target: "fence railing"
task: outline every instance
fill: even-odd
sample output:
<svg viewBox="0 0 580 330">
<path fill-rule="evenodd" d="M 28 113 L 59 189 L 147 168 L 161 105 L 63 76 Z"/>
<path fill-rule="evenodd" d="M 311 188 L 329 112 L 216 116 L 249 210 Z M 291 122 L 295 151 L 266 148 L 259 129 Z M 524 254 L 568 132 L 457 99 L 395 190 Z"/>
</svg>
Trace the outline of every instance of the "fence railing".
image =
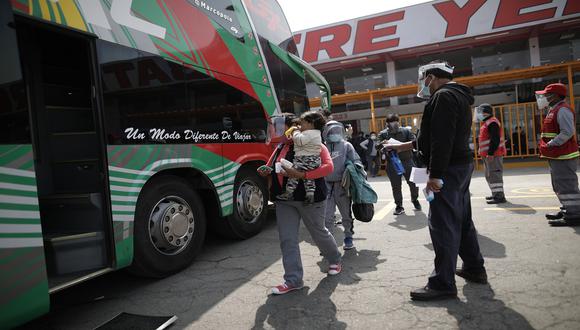
<svg viewBox="0 0 580 330">
<path fill-rule="evenodd" d="M 535 102 L 529 103 L 507 104 L 493 107 L 494 115 L 501 123 L 505 136 L 507 153 L 506 158 L 519 158 L 536 157 L 539 155 L 538 144 L 540 140 L 540 134 L 543 122 L 542 112 L 538 110 Z M 412 131 L 416 133 L 420 127 L 422 114 L 407 114 L 399 116 L 401 126 L 411 127 Z M 477 152 L 478 148 L 478 139 L 480 123 L 474 122 L 472 126 L 471 147 L 473 148 L 476 160 L 480 158 Z M 380 130 L 386 126 L 386 117 L 376 118 L 378 127 Z"/>
</svg>

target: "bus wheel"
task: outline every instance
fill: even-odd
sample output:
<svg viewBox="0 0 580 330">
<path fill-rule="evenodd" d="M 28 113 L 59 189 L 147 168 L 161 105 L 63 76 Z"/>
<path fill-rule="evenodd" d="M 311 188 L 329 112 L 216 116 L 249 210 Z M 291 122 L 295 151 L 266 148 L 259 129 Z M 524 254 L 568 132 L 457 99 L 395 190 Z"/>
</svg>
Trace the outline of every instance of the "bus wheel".
<svg viewBox="0 0 580 330">
<path fill-rule="evenodd" d="M 167 175 L 155 178 L 147 185 L 139 198 L 136 210 L 134 246 L 134 259 L 130 271 L 139 275 L 154 277 L 163 277 L 174 273 L 190 265 L 194 258 L 201 250 L 206 235 L 206 222 L 203 204 L 199 196 L 182 178 Z"/>
<path fill-rule="evenodd" d="M 236 178 L 234 189 L 234 209 L 232 214 L 225 219 L 225 222 L 222 226 L 220 233 L 224 236 L 237 239 L 245 239 L 254 236 L 260 232 L 267 216 L 267 201 L 268 195 L 267 186 L 264 180 L 258 176 L 255 169 L 250 167 L 246 167 L 241 169 Z"/>
</svg>

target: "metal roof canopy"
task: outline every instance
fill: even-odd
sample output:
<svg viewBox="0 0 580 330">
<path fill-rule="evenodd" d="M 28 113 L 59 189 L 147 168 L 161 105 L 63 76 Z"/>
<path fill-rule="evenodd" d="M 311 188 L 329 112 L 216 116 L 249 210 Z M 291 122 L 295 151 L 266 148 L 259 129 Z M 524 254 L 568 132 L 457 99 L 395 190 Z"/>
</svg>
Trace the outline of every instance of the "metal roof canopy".
<svg viewBox="0 0 580 330">
<path fill-rule="evenodd" d="M 492 73 L 477 75 L 466 77 L 457 77 L 454 81 L 473 87 L 482 85 L 535 78 L 539 78 L 558 73 L 568 73 L 569 80 L 571 77 L 571 73 L 576 70 L 580 69 L 580 61 L 573 61 L 560 64 L 548 65 L 523 69 L 517 69 Z M 417 83 L 410 85 L 404 85 L 373 90 L 363 92 L 349 93 L 332 96 L 332 104 L 336 105 L 355 102 L 368 101 L 372 99 L 411 95 L 417 93 Z M 313 107 L 320 106 L 320 98 L 310 98 L 310 105 Z M 573 96 L 572 89 L 570 89 L 571 101 L 573 104 Z"/>
</svg>

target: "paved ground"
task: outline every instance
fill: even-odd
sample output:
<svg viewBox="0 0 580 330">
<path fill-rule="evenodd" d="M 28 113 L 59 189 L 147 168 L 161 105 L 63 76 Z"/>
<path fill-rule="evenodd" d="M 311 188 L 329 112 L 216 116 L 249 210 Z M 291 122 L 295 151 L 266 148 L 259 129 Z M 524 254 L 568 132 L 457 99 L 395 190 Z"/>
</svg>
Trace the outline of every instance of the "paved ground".
<svg viewBox="0 0 580 330">
<path fill-rule="evenodd" d="M 261 234 L 247 241 L 236 242 L 211 239 L 197 261 L 185 271 L 164 280 L 150 280 L 135 278 L 121 272 L 111 274 L 57 294 L 54 298 L 55 308 L 49 315 L 28 325 L 28 328 L 90 329 L 111 318 L 121 311 L 159 315 L 177 315 L 179 319 L 172 329 L 260 329 L 265 328 L 288 329 L 416 329 L 421 328 L 444 329 L 580 329 L 580 228 L 549 228 L 543 213 L 557 208 L 558 203 L 551 189 L 547 168 L 522 170 L 508 170 L 505 177 L 507 193 L 510 203 L 502 206 L 488 206 L 483 199 L 489 193 L 479 171 L 474 178 L 472 184 L 474 218 L 490 279 L 490 285 L 467 284 L 463 279 L 457 278 L 459 299 L 441 302 L 418 303 L 409 300 L 409 290 L 425 284 L 434 257 L 426 223 L 426 213 L 411 211 L 410 203 L 405 204 L 408 210 L 405 216 L 393 216 L 390 186 L 384 177 L 376 177 L 372 182 L 380 197 L 373 223 L 356 223 L 356 249 L 344 253 L 344 273 L 335 277 L 326 277 L 326 262 L 321 262 L 318 251 L 303 229 L 301 246 L 305 271 L 305 289 L 285 296 L 269 296 L 270 288 L 282 281 L 282 267 L 275 224 L 272 220 Z"/>
</svg>

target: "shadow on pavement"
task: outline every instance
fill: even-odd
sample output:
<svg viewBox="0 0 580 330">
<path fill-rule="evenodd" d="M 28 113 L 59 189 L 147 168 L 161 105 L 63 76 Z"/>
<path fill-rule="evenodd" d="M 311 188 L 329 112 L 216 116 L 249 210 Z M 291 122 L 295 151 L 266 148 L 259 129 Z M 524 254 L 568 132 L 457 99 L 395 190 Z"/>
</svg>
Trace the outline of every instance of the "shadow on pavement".
<svg viewBox="0 0 580 330">
<path fill-rule="evenodd" d="M 390 226 L 394 227 L 398 229 L 409 231 L 414 231 L 419 230 L 427 226 L 427 216 L 424 212 L 420 211 L 415 211 L 415 216 L 410 216 L 402 215 L 395 217 L 395 221 L 388 224 Z"/>
<path fill-rule="evenodd" d="M 478 234 L 478 241 L 480 246 L 481 254 L 486 258 L 506 258 L 506 249 L 505 245 L 491 239 L 491 238 Z M 433 251 L 433 245 L 431 243 L 423 245 L 429 250 Z"/>
<path fill-rule="evenodd" d="M 537 213 L 537 211 L 528 205 L 518 204 L 514 204 L 508 201 L 508 202 L 501 204 L 495 204 L 495 207 L 502 209 L 507 209 L 510 213 L 526 215 L 535 214 Z M 493 207 L 493 204 L 488 206 Z"/>
<path fill-rule="evenodd" d="M 347 324 L 337 319 L 337 309 L 335 303 L 331 300 L 331 296 L 336 289 L 338 285 L 350 285 L 358 283 L 361 279 L 358 274 L 376 271 L 379 264 L 384 263 L 387 259 L 379 259 L 380 251 L 370 250 L 364 250 L 358 251 L 354 249 L 345 252 L 343 258 L 343 269 L 341 274 L 337 276 L 328 276 L 320 281 L 317 287 L 310 293 L 309 287 L 281 296 L 270 295 L 265 303 L 257 309 L 253 329 L 262 329 L 266 328 L 281 329 L 316 329 L 320 328 L 337 329 L 347 329 Z M 318 263 L 324 273 L 328 270 L 327 263 L 322 261 Z"/>
<path fill-rule="evenodd" d="M 23 326 L 22 329 L 92 329 L 122 312 L 127 312 L 148 315 L 175 315 L 179 318 L 174 327 L 182 328 L 194 322 L 231 293 L 248 282 L 280 259 L 279 241 L 276 229 L 275 215 L 272 211 L 261 233 L 250 239 L 242 241 L 227 240 L 214 236 L 209 232 L 202 252 L 192 265 L 178 273 L 163 279 L 150 279 L 133 276 L 122 270 L 104 275 L 51 295 L 51 312 Z"/>
<path fill-rule="evenodd" d="M 463 291 L 466 301 L 462 301 L 458 299 L 427 302 L 412 302 L 412 304 L 418 307 L 432 307 L 437 306 L 447 308 L 448 313 L 457 319 L 458 328 L 462 330 L 481 329 L 510 329 L 527 330 L 533 328 L 523 316 L 514 310 L 506 306 L 503 301 L 495 298 L 495 294 L 490 285 L 468 284 L 463 287 Z"/>
</svg>

